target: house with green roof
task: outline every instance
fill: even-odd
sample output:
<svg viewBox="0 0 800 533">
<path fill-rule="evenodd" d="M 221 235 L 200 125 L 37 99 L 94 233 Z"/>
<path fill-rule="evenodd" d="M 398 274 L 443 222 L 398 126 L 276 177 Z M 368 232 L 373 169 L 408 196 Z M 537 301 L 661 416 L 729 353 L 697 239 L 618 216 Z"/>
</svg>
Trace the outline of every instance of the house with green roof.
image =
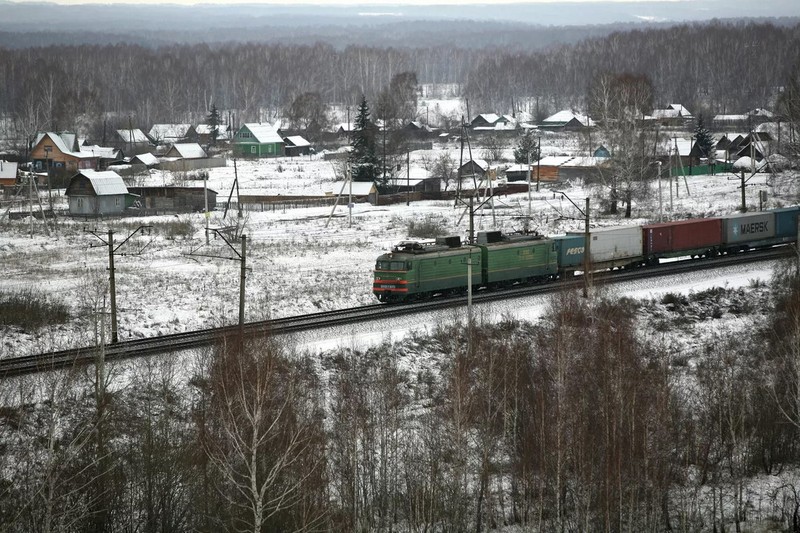
<svg viewBox="0 0 800 533">
<path fill-rule="evenodd" d="M 254 158 L 269 157 L 277 157 L 285 155 L 285 142 L 274 127 L 268 124 L 249 123 L 251 124 L 244 124 L 236 133 L 232 142 L 234 157 L 250 157 Z"/>
</svg>

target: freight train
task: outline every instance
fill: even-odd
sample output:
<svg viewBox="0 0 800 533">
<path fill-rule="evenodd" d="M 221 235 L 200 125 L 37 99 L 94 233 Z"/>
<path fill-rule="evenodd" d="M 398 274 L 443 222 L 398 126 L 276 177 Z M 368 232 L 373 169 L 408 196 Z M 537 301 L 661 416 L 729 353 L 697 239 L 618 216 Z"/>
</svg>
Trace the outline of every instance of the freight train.
<svg viewBox="0 0 800 533">
<path fill-rule="evenodd" d="M 467 276 L 474 289 L 510 287 L 514 285 L 543 282 L 569 276 L 584 268 L 585 233 L 578 232 L 550 237 L 535 235 L 503 235 L 500 231 L 479 232 L 475 244 L 463 244 L 459 237 L 441 238 L 432 243 L 405 241 L 398 244 L 389 252 L 378 257 L 374 271 L 373 294 L 382 302 L 405 302 L 439 295 L 453 295 L 467 292 Z M 708 257 L 796 242 L 798 234 L 798 217 L 800 206 L 751 213 L 641 225 L 632 225 L 590 229 L 590 271 L 658 264 L 661 259 L 680 257 Z"/>
</svg>

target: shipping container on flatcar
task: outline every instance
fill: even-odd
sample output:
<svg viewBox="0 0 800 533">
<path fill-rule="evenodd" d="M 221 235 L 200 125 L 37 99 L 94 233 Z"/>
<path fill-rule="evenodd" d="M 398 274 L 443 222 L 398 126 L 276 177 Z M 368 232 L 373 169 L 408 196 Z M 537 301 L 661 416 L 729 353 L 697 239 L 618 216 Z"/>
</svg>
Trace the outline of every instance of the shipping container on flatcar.
<svg viewBox="0 0 800 533">
<path fill-rule="evenodd" d="M 553 241 L 540 236 L 526 235 L 503 235 L 498 230 L 489 232 L 480 232 L 477 237 L 477 245 L 482 249 L 483 281 L 487 286 L 498 285 L 506 285 L 516 282 L 526 282 L 543 281 L 554 277 L 558 271 L 557 256 Z"/>
<path fill-rule="evenodd" d="M 642 226 L 644 255 L 649 262 L 657 262 L 658 258 L 676 257 L 690 255 L 694 256 L 711 255 L 717 252 L 722 242 L 722 221 L 718 218 L 709 218 L 705 219 L 695 219 L 652 224 Z"/>
<path fill-rule="evenodd" d="M 438 293 L 453 293 L 466 290 L 469 265 L 468 260 L 472 263 L 472 285 L 481 285 L 481 249 L 475 246 L 461 246 L 458 238 L 441 240 L 435 243 L 423 243 L 411 241 L 403 242 L 394 247 L 392 251 L 378 257 L 374 271 L 373 294 L 382 302 L 411 300 L 420 297 L 426 297 Z"/>
<path fill-rule="evenodd" d="M 782 242 L 791 242 L 797 240 L 798 224 L 798 216 L 800 213 L 800 207 L 794 205 L 793 207 L 781 208 L 773 210 L 775 217 L 775 238 Z"/>
<path fill-rule="evenodd" d="M 601 269 L 634 265 L 643 262 L 643 242 L 641 226 L 622 226 L 591 229 L 590 234 L 590 256 L 593 269 Z M 583 235 L 577 232 L 572 232 L 567 235 Z"/>
<path fill-rule="evenodd" d="M 562 272 L 580 270 L 583 268 L 585 244 L 585 235 L 561 235 L 552 237 L 555 247 L 559 267 Z"/>
<path fill-rule="evenodd" d="M 727 251 L 734 251 L 771 245 L 780 241 L 775 240 L 775 215 L 772 211 L 751 213 L 737 214 L 721 217 L 723 225 L 723 248 Z"/>
</svg>

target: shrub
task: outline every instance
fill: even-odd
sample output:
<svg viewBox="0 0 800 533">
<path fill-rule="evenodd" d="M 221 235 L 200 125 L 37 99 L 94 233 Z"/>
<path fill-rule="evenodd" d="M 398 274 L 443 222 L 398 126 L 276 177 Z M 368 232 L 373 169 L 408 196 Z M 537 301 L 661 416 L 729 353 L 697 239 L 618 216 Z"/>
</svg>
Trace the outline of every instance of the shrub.
<svg viewBox="0 0 800 533">
<path fill-rule="evenodd" d="M 0 290 L 0 325 L 9 326 L 18 326 L 26 330 L 36 329 L 49 324 L 59 324 L 66 323 L 69 318 L 68 307 L 62 302 L 56 302 L 41 294 L 37 294 L 27 288 L 26 290 L 6 292 Z"/>
<path fill-rule="evenodd" d="M 426 238 L 434 238 L 444 236 L 447 232 L 447 226 L 446 222 L 443 218 L 431 215 L 429 215 L 420 220 L 411 219 L 407 221 L 407 233 L 409 237 Z"/>
</svg>

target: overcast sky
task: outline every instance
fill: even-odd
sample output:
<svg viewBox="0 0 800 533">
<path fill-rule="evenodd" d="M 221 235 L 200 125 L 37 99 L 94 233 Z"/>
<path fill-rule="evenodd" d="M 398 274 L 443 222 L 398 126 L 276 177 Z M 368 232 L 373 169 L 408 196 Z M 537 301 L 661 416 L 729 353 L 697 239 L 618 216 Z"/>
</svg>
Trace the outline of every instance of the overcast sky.
<svg viewBox="0 0 800 533">
<path fill-rule="evenodd" d="M 621 2 L 636 3 L 659 2 L 668 1 L 697 4 L 705 0 L 503 0 L 499 1 L 487 0 L 166 0 L 44 0 L 46 1 L 66 5 L 91 4 L 140 4 L 144 3 L 157 4 L 193 4 L 197 3 L 218 4 L 250 4 L 257 3 L 261 4 L 288 5 L 307 4 L 333 6 L 337 5 L 396 6 L 420 4 L 421 5 L 452 5 L 475 4 L 485 5 L 514 3 L 519 4 L 552 3 L 578 3 Z M 43 0 L 11 0 L 15 3 L 39 3 Z"/>
</svg>

